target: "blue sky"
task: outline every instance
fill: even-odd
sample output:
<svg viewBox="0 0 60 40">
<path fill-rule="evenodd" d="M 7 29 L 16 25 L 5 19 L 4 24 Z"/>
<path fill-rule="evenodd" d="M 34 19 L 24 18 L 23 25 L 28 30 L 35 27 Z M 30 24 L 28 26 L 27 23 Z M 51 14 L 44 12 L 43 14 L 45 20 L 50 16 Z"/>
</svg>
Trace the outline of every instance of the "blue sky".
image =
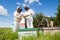
<svg viewBox="0 0 60 40">
<path fill-rule="evenodd" d="M 14 21 L 12 20 L 14 20 L 13 15 L 13 14 L 17 7 L 18 6 L 20 5 L 23 10 L 24 13 L 25 9 L 24 11 L 24 5 L 27 4 L 30 8 L 34 10 L 35 14 L 36 13 L 42 12 L 44 15 L 49 16 L 55 16 L 56 11 L 57 13 L 58 0 L 0 0 L 0 26 L 11 26 L 12 25 Z"/>
</svg>

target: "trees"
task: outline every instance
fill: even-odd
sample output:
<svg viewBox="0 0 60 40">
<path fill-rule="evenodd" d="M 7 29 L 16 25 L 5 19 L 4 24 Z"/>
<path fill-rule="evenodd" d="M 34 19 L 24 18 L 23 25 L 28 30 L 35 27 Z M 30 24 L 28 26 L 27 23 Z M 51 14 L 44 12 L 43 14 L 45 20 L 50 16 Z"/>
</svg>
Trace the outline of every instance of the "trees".
<svg viewBox="0 0 60 40">
<path fill-rule="evenodd" d="M 45 17 L 49 20 L 53 21 L 54 22 L 54 26 L 57 26 L 55 27 L 60 26 L 60 0 L 59 1 L 59 2 L 56 15 L 55 17 L 50 17 L 46 16 L 41 13 L 35 14 L 34 19 L 34 27 L 38 27 L 36 25 L 43 23 L 41 22 L 43 17 Z"/>
<path fill-rule="evenodd" d="M 59 1 L 58 7 L 57 11 L 56 18 L 58 22 L 57 21 L 59 27 L 60 25 L 60 0 Z"/>
<path fill-rule="evenodd" d="M 35 14 L 34 16 L 34 20 L 33 24 L 34 22 L 34 27 L 37 27 L 39 25 L 37 24 L 41 24 L 42 18 L 45 16 L 41 13 L 37 13 L 39 14 Z"/>
<path fill-rule="evenodd" d="M 49 17 L 45 15 L 42 14 L 44 13 L 38 13 L 34 15 L 34 23 L 33 21 L 34 27 L 38 27 L 38 25 L 44 25 L 45 27 L 46 21 L 46 19 L 44 22 L 44 18 L 46 18 L 49 23 L 49 20 L 54 21 L 55 21 L 54 18 L 55 17 Z"/>
</svg>

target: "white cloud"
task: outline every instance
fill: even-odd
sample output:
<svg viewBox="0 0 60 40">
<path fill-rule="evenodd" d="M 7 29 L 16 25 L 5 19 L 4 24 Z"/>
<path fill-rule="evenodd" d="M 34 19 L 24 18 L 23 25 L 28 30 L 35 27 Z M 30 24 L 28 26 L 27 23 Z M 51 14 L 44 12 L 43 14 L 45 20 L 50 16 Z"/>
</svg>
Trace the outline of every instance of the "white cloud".
<svg viewBox="0 0 60 40">
<path fill-rule="evenodd" d="M 30 4 L 34 2 L 34 0 L 30 0 L 29 2 Z"/>
<path fill-rule="evenodd" d="M 22 5 L 25 6 L 27 5 L 23 3 Z"/>
<path fill-rule="evenodd" d="M 4 27 L 8 26 L 8 24 L 4 22 L 0 22 L 0 27 Z"/>
<path fill-rule="evenodd" d="M 52 16 L 48 15 L 42 14 L 46 17 L 50 17 Z"/>
<path fill-rule="evenodd" d="M 29 2 L 31 4 L 35 2 L 36 2 L 40 5 L 43 4 L 38 1 L 40 0 L 24 0 L 25 3 Z"/>
<path fill-rule="evenodd" d="M 26 3 L 30 0 L 24 0 L 25 4 Z"/>
<path fill-rule="evenodd" d="M 20 5 L 20 2 L 15 3 L 18 5 Z"/>
<path fill-rule="evenodd" d="M 39 2 L 39 5 L 41 5 L 43 4 Z"/>
<path fill-rule="evenodd" d="M 12 22 L 10 18 L 8 19 L 5 18 L 3 19 L 0 18 L 1 19 L 0 22 L 0 28 L 6 28 L 4 27 L 8 28 L 12 28 L 11 27 L 13 23 L 13 20 Z"/>
<path fill-rule="evenodd" d="M 10 24 L 11 23 L 4 22 L 0 22 L 0 28 L 6 28 L 4 27 L 8 28 L 12 28 Z"/>
<path fill-rule="evenodd" d="M 8 13 L 7 9 L 5 9 L 1 4 L 0 7 L 0 15 L 8 15 Z"/>
<path fill-rule="evenodd" d="M 29 5 L 23 3 L 22 5 L 25 7 L 26 6 L 30 7 L 29 6 Z"/>
<path fill-rule="evenodd" d="M 1 21 L 0 24 L 2 23 Z"/>
</svg>

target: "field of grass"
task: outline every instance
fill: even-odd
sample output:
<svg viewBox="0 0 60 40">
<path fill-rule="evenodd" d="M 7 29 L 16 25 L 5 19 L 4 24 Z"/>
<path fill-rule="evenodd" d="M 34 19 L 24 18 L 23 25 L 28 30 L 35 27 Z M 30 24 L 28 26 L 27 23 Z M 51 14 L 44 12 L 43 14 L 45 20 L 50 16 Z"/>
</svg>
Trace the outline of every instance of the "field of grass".
<svg viewBox="0 0 60 40">
<path fill-rule="evenodd" d="M 52 35 L 49 33 L 48 33 L 44 35 L 40 33 L 39 34 L 36 38 L 36 36 L 30 36 L 21 38 L 24 40 L 60 40 L 60 32 L 58 32 L 56 33 L 53 35 Z"/>
<path fill-rule="evenodd" d="M 15 32 L 14 34 L 10 28 L 0 28 L 0 40 L 14 40 L 18 39 L 17 31 L 16 34 Z"/>
<path fill-rule="evenodd" d="M 33 35 L 34 36 L 23 37 L 22 40 L 60 40 L 60 32 L 58 32 L 53 35 L 52 35 L 49 33 L 45 34 L 45 35 L 41 33 L 38 32 L 38 36 L 37 37 Z M 17 32 L 15 33 L 14 34 L 10 28 L 0 28 L 0 40 L 18 40 L 18 36 Z"/>
</svg>

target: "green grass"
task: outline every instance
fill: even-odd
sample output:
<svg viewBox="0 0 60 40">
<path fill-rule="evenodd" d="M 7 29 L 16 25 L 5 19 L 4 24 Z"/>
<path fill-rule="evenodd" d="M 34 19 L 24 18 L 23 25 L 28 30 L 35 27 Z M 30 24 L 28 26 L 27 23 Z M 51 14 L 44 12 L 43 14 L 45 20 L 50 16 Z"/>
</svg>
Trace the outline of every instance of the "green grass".
<svg viewBox="0 0 60 40">
<path fill-rule="evenodd" d="M 44 35 L 40 33 L 38 36 L 39 37 L 33 36 L 31 36 L 23 37 L 23 40 L 60 40 L 60 32 L 55 33 L 54 35 L 52 35 L 49 33 L 48 33 Z"/>
<path fill-rule="evenodd" d="M 60 32 L 58 32 L 53 35 L 52 35 L 48 32 L 47 34 L 43 34 L 38 32 L 37 34 L 38 34 L 37 38 L 35 35 L 29 36 L 25 37 L 27 36 L 23 37 L 22 36 L 22 40 L 60 40 Z M 17 32 L 13 33 L 11 29 L 9 28 L 1 28 L 0 31 L 0 40 L 18 40 L 18 36 Z"/>
<path fill-rule="evenodd" d="M 14 40 L 18 39 L 17 31 L 16 34 L 15 32 L 14 34 L 10 28 L 0 28 L 0 40 Z"/>
</svg>

